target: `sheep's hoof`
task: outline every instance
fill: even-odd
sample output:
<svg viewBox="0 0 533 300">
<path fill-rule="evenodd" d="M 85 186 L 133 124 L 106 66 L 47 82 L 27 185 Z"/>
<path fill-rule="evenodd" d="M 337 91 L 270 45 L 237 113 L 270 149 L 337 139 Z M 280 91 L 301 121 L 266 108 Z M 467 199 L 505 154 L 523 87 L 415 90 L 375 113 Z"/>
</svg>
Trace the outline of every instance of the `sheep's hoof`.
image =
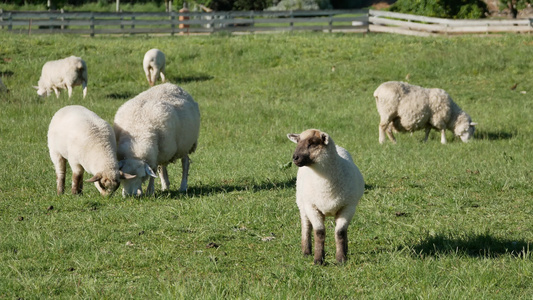
<svg viewBox="0 0 533 300">
<path fill-rule="evenodd" d="M 324 265 L 325 263 L 323 259 L 315 259 L 314 262 L 315 265 Z"/>
</svg>

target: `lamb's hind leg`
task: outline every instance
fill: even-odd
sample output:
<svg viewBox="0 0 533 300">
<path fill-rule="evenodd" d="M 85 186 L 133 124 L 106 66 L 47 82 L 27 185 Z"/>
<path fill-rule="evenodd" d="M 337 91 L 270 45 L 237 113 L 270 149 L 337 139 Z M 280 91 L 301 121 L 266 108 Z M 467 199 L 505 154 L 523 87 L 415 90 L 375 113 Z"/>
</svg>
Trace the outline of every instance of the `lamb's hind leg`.
<svg viewBox="0 0 533 300">
<path fill-rule="evenodd" d="M 391 121 L 387 119 L 383 119 L 380 121 L 379 128 L 379 141 L 382 145 L 385 141 L 385 134 L 387 135 L 391 142 L 396 143 L 396 139 L 394 137 L 392 133 L 392 130 Z"/>
<path fill-rule="evenodd" d="M 423 141 L 426 142 L 427 142 L 429 136 L 430 130 L 431 132 L 431 127 L 426 127 L 425 130 L 425 137 Z"/>
<path fill-rule="evenodd" d="M 442 144 L 446 144 L 447 140 L 446 142 L 446 129 L 442 129 L 441 132 L 441 142 Z"/>
<path fill-rule="evenodd" d="M 182 178 L 180 187 L 179 191 L 181 192 L 185 192 L 187 191 L 188 183 L 188 176 L 190 164 L 190 160 L 187 154 L 186 156 L 181 159 L 182 165 Z"/>
<path fill-rule="evenodd" d="M 60 156 L 61 155 L 54 155 L 56 154 L 52 155 L 52 160 L 54 164 L 56 174 L 56 178 L 57 194 L 60 195 L 64 193 L 65 183 L 66 163 L 66 159 Z"/>
</svg>

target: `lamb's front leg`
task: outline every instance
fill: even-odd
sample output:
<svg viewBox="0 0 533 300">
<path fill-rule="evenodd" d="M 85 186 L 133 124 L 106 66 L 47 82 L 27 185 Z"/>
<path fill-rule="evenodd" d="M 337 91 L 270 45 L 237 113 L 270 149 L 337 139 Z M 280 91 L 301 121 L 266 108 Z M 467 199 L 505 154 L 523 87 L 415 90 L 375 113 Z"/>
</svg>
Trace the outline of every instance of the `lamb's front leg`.
<svg viewBox="0 0 533 300">
<path fill-rule="evenodd" d="M 311 237 L 312 227 L 311 223 L 305 214 L 305 213 L 301 212 L 301 244 L 302 252 L 304 256 L 307 256 L 312 254 L 312 250 Z"/>
<path fill-rule="evenodd" d="M 83 189 L 83 179 L 84 171 L 83 167 L 80 166 L 82 165 L 72 166 L 71 164 L 72 174 L 72 186 L 71 190 L 72 194 L 76 195 L 77 194 L 81 194 Z"/>
<path fill-rule="evenodd" d="M 325 225 L 324 227 L 325 215 L 313 207 L 309 207 L 306 210 L 307 215 L 312 226 L 314 231 L 314 263 L 320 265 L 324 264 L 325 254 L 324 246 L 325 240 Z"/>
<path fill-rule="evenodd" d="M 343 263 L 347 260 L 348 244 L 348 239 L 347 232 L 349 224 L 355 212 L 356 205 L 352 207 L 347 207 L 337 213 L 335 219 L 335 229 L 336 251 L 336 259 L 338 263 Z"/>
<path fill-rule="evenodd" d="M 158 168 L 158 172 L 161 180 L 162 190 L 163 191 L 165 191 L 169 189 L 170 182 L 169 181 L 168 177 L 168 173 L 166 165 L 159 165 Z"/>
</svg>

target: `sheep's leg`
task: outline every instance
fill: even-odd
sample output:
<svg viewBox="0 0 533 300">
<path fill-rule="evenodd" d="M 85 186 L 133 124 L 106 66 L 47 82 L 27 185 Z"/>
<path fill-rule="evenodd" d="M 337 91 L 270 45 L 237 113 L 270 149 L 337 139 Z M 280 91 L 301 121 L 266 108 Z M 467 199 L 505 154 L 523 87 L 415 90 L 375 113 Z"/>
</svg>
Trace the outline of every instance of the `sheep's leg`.
<svg viewBox="0 0 533 300">
<path fill-rule="evenodd" d="M 72 87 L 71 85 L 67 85 L 68 97 L 71 98 L 72 94 Z"/>
<path fill-rule="evenodd" d="M 301 214 L 301 244 L 302 252 L 304 256 L 311 255 L 312 251 L 311 237 L 312 227 L 311 223 L 307 217 L 302 211 Z"/>
<path fill-rule="evenodd" d="M 379 126 L 379 143 L 382 144 L 385 142 L 385 132 L 388 126 L 388 123 L 380 123 Z"/>
<path fill-rule="evenodd" d="M 167 80 L 166 79 L 163 73 L 163 71 L 161 71 L 160 74 L 161 79 L 163 83 Z"/>
<path fill-rule="evenodd" d="M 390 141 L 394 144 L 396 144 L 396 140 L 393 134 L 392 127 L 390 124 L 389 125 L 386 130 L 387 135 Z"/>
<path fill-rule="evenodd" d="M 154 68 L 153 70 L 152 68 L 151 77 L 151 85 L 154 86 L 159 76 L 159 71 L 160 73 L 159 69 Z"/>
<path fill-rule="evenodd" d="M 425 130 L 425 135 L 424 142 L 427 142 L 430 132 L 431 128 L 430 127 L 426 127 Z"/>
<path fill-rule="evenodd" d="M 446 144 L 446 129 L 441 129 L 441 142 L 442 144 Z"/>
<path fill-rule="evenodd" d="M 187 191 L 188 181 L 188 176 L 190 164 L 190 160 L 187 154 L 186 156 L 181 159 L 182 165 L 182 178 L 180 187 L 179 191 L 181 192 L 185 192 Z"/>
<path fill-rule="evenodd" d="M 150 196 L 154 195 L 155 188 L 154 185 L 154 177 L 150 176 L 149 179 L 149 183 L 147 189 L 147 195 Z"/>
<path fill-rule="evenodd" d="M 314 263 L 320 265 L 324 264 L 325 254 L 324 248 L 325 236 L 325 228 L 320 228 L 322 229 L 315 229 L 314 231 L 315 247 L 314 259 Z"/>
<path fill-rule="evenodd" d="M 60 94 L 59 90 L 55 87 L 52 87 L 52 89 L 53 89 L 55 93 L 57 98 L 59 98 Z"/>
<path fill-rule="evenodd" d="M 83 187 L 83 178 L 84 170 L 82 166 L 80 165 L 72 166 L 71 164 L 72 174 L 72 187 L 71 191 L 73 195 L 80 194 L 82 193 Z"/>
<path fill-rule="evenodd" d="M 338 212 L 335 218 L 335 229 L 336 251 L 336 258 L 337 262 L 341 263 L 345 262 L 347 258 L 348 246 L 348 239 L 347 232 L 349 224 L 355 212 L 355 206 L 351 207 L 348 207 Z"/>
<path fill-rule="evenodd" d="M 85 98 L 87 94 L 87 81 L 83 81 L 82 83 L 83 93 L 83 98 Z"/>
<path fill-rule="evenodd" d="M 169 188 L 170 183 L 168 177 L 168 173 L 166 165 L 159 165 L 158 168 L 158 172 L 161 180 L 162 190 L 163 191 L 168 190 Z"/>
<path fill-rule="evenodd" d="M 64 158 L 59 155 L 54 155 L 52 158 L 55 167 L 56 177 L 57 194 L 60 195 L 64 193 L 65 183 L 66 163 L 66 159 Z"/>
<path fill-rule="evenodd" d="M 324 225 L 325 215 L 320 212 L 314 208 L 308 208 L 305 212 L 313 228 L 314 232 L 314 263 L 322 265 L 324 263 L 325 253 L 324 247 L 325 237 L 325 227 Z"/>
<path fill-rule="evenodd" d="M 153 84 L 151 80 L 150 70 L 149 70 L 145 72 L 146 78 L 150 85 L 151 86 L 153 86 Z"/>
</svg>

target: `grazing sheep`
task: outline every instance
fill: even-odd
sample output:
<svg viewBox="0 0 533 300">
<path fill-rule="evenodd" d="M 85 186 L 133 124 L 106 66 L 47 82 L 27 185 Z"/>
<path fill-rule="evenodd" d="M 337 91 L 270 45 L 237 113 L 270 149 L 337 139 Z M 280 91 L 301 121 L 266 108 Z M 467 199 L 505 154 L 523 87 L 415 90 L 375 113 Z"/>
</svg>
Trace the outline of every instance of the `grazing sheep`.
<svg viewBox="0 0 533 300">
<path fill-rule="evenodd" d="M 324 249 L 325 233 L 324 221 L 326 216 L 335 216 L 336 261 L 345 263 L 348 246 L 347 229 L 356 209 L 358 203 L 364 192 L 364 179 L 347 150 L 335 144 L 328 134 L 315 129 L 310 129 L 298 134 L 287 134 L 288 139 L 298 144 L 292 158 L 295 165 L 299 167 L 297 176 L 296 189 L 296 201 L 300 211 L 302 230 L 302 251 L 304 255 L 310 255 L 312 251 L 311 240 L 311 229 L 313 229 L 315 242 L 314 264 L 323 264 L 325 253 Z"/>
<path fill-rule="evenodd" d="M 158 49 L 152 49 L 147 51 L 144 57 L 143 62 L 143 67 L 145 74 L 150 86 L 154 86 L 160 75 L 162 82 L 165 82 L 165 77 L 163 73 L 165 70 L 165 56 L 163 52 Z"/>
<path fill-rule="evenodd" d="M 441 143 L 445 145 L 446 141 L 445 130 L 449 129 L 464 142 L 466 142 L 473 137 L 476 123 L 472 122 L 470 116 L 460 108 L 444 90 L 435 88 L 428 89 L 402 82 L 394 81 L 382 83 L 375 91 L 374 94 L 378 111 L 380 116 L 379 133 L 379 143 L 385 143 L 385 131 L 391 142 L 396 143 L 392 130 L 399 132 L 410 132 L 425 129 L 425 136 L 424 141 L 427 141 L 430 130 L 434 128 L 441 131 Z"/>
<path fill-rule="evenodd" d="M 41 76 L 38 82 L 38 86 L 34 86 L 39 96 L 49 96 L 53 90 L 58 98 L 60 94 L 59 89 L 67 88 L 69 97 L 70 98 L 72 94 L 72 86 L 82 85 L 83 91 L 83 98 L 85 98 L 87 93 L 87 85 L 88 81 L 87 66 L 84 60 L 79 57 L 71 56 L 64 59 L 46 62 L 43 66 Z"/>
<path fill-rule="evenodd" d="M 96 187 L 103 196 L 112 194 L 119 186 L 121 178 L 131 178 L 130 174 L 121 174 L 116 156 L 116 142 L 115 135 L 111 126 L 97 115 L 83 106 L 74 105 L 62 108 L 56 112 L 51 121 L 48 132 L 48 146 L 51 159 L 55 167 L 57 179 L 57 194 L 63 194 L 65 183 L 66 161 L 68 160 L 72 170 L 72 194 L 82 193 L 84 169 L 94 176 L 86 181 L 94 183 Z"/>
<path fill-rule="evenodd" d="M 123 180 L 123 196 L 133 195 L 142 196 L 142 183 L 150 177 L 147 194 L 151 196 L 154 192 L 154 177 L 157 177 L 153 170 L 158 166 L 163 190 L 167 190 L 169 186 L 169 180 L 166 166 L 177 159 L 181 159 L 183 169 L 181 185 L 179 190 L 183 192 L 187 190 L 187 184 L 189 165 L 189 154 L 194 152 L 197 146 L 200 126 L 200 114 L 198 105 L 188 93 L 176 85 L 166 83 L 151 88 L 128 101 L 119 108 L 115 116 L 114 126 L 118 147 L 118 157 L 121 170 L 130 174 L 137 175 L 135 179 Z"/>
</svg>

